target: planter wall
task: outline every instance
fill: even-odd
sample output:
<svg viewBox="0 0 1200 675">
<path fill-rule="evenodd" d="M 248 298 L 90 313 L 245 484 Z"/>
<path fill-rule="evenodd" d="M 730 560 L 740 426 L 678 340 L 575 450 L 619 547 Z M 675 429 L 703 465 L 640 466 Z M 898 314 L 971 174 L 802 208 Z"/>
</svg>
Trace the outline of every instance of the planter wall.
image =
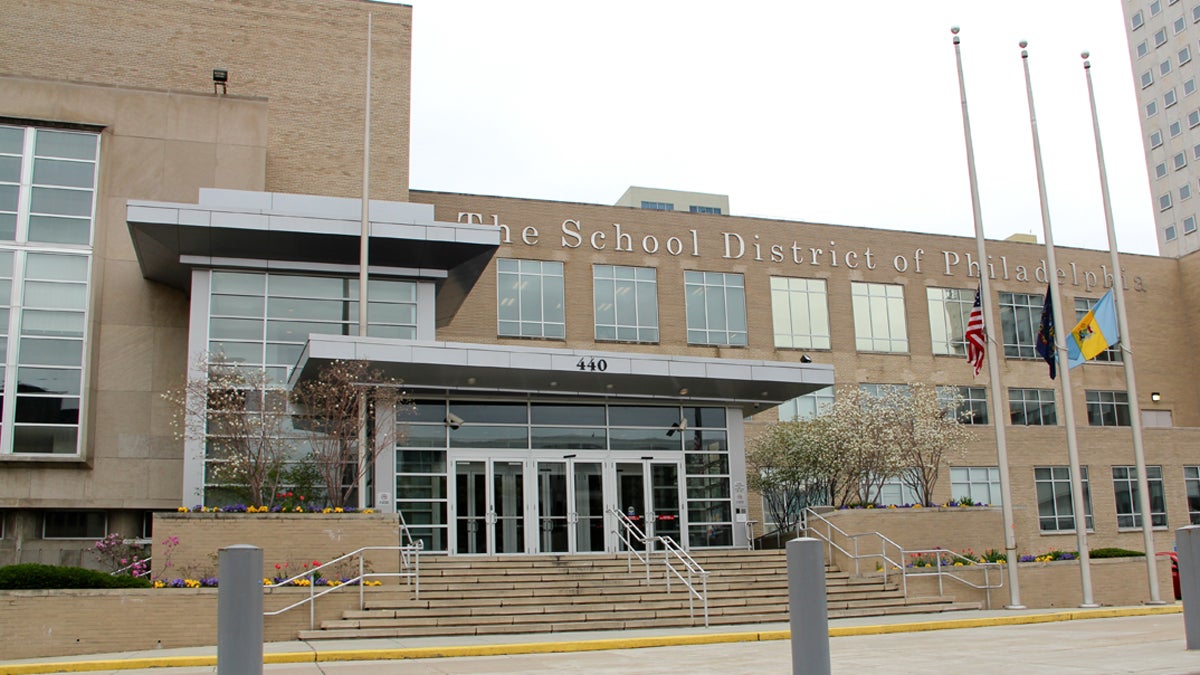
<svg viewBox="0 0 1200 675">
<path fill-rule="evenodd" d="M 4 639 L 0 647 L 0 660 L 4 660 L 215 645 L 218 588 L 188 589 L 57 590 L 51 591 L 0 591 L 0 618 Z M 264 639 L 268 641 L 295 640 L 298 631 L 309 628 L 309 611 L 306 605 L 277 616 L 264 618 Z M 339 618 L 344 610 L 357 608 L 358 589 L 349 587 L 316 600 L 316 622 Z M 306 588 L 267 589 L 264 598 L 264 611 L 271 611 L 291 604 L 309 595 Z M 387 592 L 368 588 L 367 592 Z"/>
<path fill-rule="evenodd" d="M 264 549 L 264 577 L 278 577 L 285 571 L 274 566 L 286 564 L 290 576 L 301 571 L 304 562 L 326 562 L 364 546 L 397 546 L 399 541 L 398 517 L 394 514 L 336 514 L 154 513 L 152 577 L 165 579 L 219 576 L 217 566 L 218 550 L 237 543 L 253 545 Z M 392 550 L 367 553 L 367 560 L 373 573 L 398 571 L 398 554 Z M 163 541 L 176 536 L 179 543 L 169 551 Z"/>
</svg>

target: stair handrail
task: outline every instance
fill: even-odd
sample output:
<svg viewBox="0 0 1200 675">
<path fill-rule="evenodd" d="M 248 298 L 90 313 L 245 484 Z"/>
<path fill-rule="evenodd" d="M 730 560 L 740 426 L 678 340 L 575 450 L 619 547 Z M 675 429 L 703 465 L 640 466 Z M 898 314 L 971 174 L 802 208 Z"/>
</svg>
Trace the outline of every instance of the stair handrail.
<svg viewBox="0 0 1200 675">
<path fill-rule="evenodd" d="M 655 538 L 661 545 L 664 553 L 665 578 L 668 593 L 671 589 L 671 576 L 673 575 L 688 589 L 689 609 L 690 617 L 694 619 L 694 600 L 700 600 L 703 604 L 705 628 L 709 627 L 709 615 L 707 595 L 707 578 L 709 574 L 697 561 L 672 538 L 668 536 L 659 536 Z M 686 577 L 672 562 L 672 558 L 679 562 L 687 572 Z M 693 582 L 693 576 L 698 576 L 701 582 L 701 590 L 697 590 Z"/>
<path fill-rule="evenodd" d="M 882 572 L 882 582 L 885 587 L 888 583 L 889 568 L 900 571 L 901 583 L 905 597 L 907 597 L 906 577 L 904 572 L 906 558 L 904 548 L 879 532 L 860 533 L 851 535 L 847 533 L 811 507 L 806 507 L 802 513 L 802 527 L 811 535 L 826 542 L 828 560 L 833 563 L 833 549 L 837 549 L 842 554 L 854 561 L 854 576 L 862 576 L 858 561 L 865 559 L 880 559 L 879 566 Z M 863 538 L 875 538 L 879 543 L 879 553 L 860 553 L 859 540 Z M 835 533 L 852 542 L 853 551 L 848 550 L 834 540 Z M 812 523 L 814 519 L 825 525 L 825 533 L 813 527 Z M 896 559 L 888 556 L 889 546 L 899 555 Z"/>
<path fill-rule="evenodd" d="M 312 567 L 297 575 L 272 583 L 264 583 L 262 588 L 277 588 L 294 584 L 301 580 L 307 580 L 309 593 L 307 597 L 277 610 L 264 612 L 264 617 L 279 615 L 308 603 L 310 612 L 310 629 L 315 629 L 315 599 L 346 587 L 356 585 L 358 589 L 360 611 L 365 608 L 364 588 L 369 578 L 394 577 L 406 579 L 413 590 L 415 598 L 419 597 L 419 555 L 423 547 L 423 542 L 417 542 L 417 546 L 369 546 L 360 548 L 319 565 Z M 408 572 L 403 566 L 399 572 L 366 572 L 364 553 L 368 551 L 399 551 L 402 561 L 411 555 L 412 566 Z M 316 592 L 316 581 L 321 570 L 356 557 L 358 561 L 358 572 L 357 576 L 326 587 L 321 592 Z"/>
<path fill-rule="evenodd" d="M 635 555 L 644 564 L 647 583 L 651 577 L 650 569 L 652 541 L 638 525 L 623 512 L 616 508 L 611 506 L 606 510 L 609 514 L 613 515 L 616 523 L 616 528 L 614 532 L 620 542 L 624 544 L 627 560 L 627 570 L 632 574 L 632 559 Z M 634 543 L 639 544 L 644 550 L 644 554 L 635 548 Z"/>
<path fill-rule="evenodd" d="M 931 549 L 914 549 L 905 551 L 907 561 L 909 556 L 918 557 L 925 555 L 933 555 L 933 565 L 905 567 L 903 573 L 906 577 L 937 576 L 939 596 L 944 595 L 943 579 L 948 578 L 975 589 L 985 591 L 987 609 L 991 609 L 990 600 L 990 590 L 1004 588 L 1004 574 L 998 575 L 998 582 L 993 586 L 990 580 L 990 572 L 994 569 L 998 571 L 1004 566 L 1000 562 L 979 561 L 950 550 L 939 548 Z M 985 580 L 982 585 L 974 583 L 958 575 L 955 570 L 973 571 L 982 569 Z M 931 568 L 935 571 L 917 571 Z"/>
</svg>

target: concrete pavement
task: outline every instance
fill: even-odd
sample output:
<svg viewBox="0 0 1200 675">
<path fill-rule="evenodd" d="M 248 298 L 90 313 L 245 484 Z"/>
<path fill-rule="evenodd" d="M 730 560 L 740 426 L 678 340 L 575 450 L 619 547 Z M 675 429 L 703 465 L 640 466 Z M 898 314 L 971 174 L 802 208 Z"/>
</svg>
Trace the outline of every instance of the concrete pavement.
<svg viewBox="0 0 1200 675">
<path fill-rule="evenodd" d="M 1200 651 L 1186 651 L 1180 605 L 1089 610 L 998 610 L 831 620 L 830 625 L 833 673 L 881 672 L 910 673 L 956 670 L 978 673 L 1047 670 L 1058 673 L 1200 673 Z M 270 643 L 264 646 L 264 672 L 274 675 L 365 675 L 369 673 L 421 674 L 569 672 L 606 673 L 743 673 L 788 672 L 792 666 L 787 623 L 755 626 L 665 629 L 524 635 Z M 0 675 L 78 672 L 160 675 L 194 675 L 217 672 L 215 646 L 160 651 L 29 660 L 0 663 Z"/>
</svg>

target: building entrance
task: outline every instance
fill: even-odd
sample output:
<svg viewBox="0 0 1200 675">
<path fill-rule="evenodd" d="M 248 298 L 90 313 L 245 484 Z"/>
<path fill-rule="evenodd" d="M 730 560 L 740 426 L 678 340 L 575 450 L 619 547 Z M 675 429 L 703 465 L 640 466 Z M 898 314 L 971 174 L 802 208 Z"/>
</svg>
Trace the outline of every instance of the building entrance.
<svg viewBox="0 0 1200 675">
<path fill-rule="evenodd" d="M 677 460 L 616 461 L 597 456 L 564 456 L 527 460 L 487 458 L 454 460 L 453 530 L 454 553 L 466 554 L 557 553 L 563 554 L 613 551 L 618 550 L 614 519 L 606 513 L 608 506 L 623 511 L 650 536 L 669 536 L 679 542 L 685 526 L 681 500 L 681 463 Z"/>
</svg>

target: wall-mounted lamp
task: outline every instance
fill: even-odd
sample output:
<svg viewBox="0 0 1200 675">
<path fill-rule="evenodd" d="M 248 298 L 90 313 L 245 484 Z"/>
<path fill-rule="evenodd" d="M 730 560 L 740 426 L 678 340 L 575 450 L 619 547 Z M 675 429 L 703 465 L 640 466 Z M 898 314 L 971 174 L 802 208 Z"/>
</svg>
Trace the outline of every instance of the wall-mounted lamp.
<svg viewBox="0 0 1200 675">
<path fill-rule="evenodd" d="M 446 416 L 445 421 L 446 426 L 453 430 L 459 429 L 464 422 L 462 418 L 452 413 L 451 413 Z"/>
<path fill-rule="evenodd" d="M 1151 393 L 1150 397 L 1152 402 L 1159 402 L 1161 399 L 1161 393 L 1156 391 Z"/>
<path fill-rule="evenodd" d="M 214 93 L 227 94 L 228 70 L 223 68 L 218 68 L 212 70 L 212 76 L 214 87 Z"/>
</svg>

